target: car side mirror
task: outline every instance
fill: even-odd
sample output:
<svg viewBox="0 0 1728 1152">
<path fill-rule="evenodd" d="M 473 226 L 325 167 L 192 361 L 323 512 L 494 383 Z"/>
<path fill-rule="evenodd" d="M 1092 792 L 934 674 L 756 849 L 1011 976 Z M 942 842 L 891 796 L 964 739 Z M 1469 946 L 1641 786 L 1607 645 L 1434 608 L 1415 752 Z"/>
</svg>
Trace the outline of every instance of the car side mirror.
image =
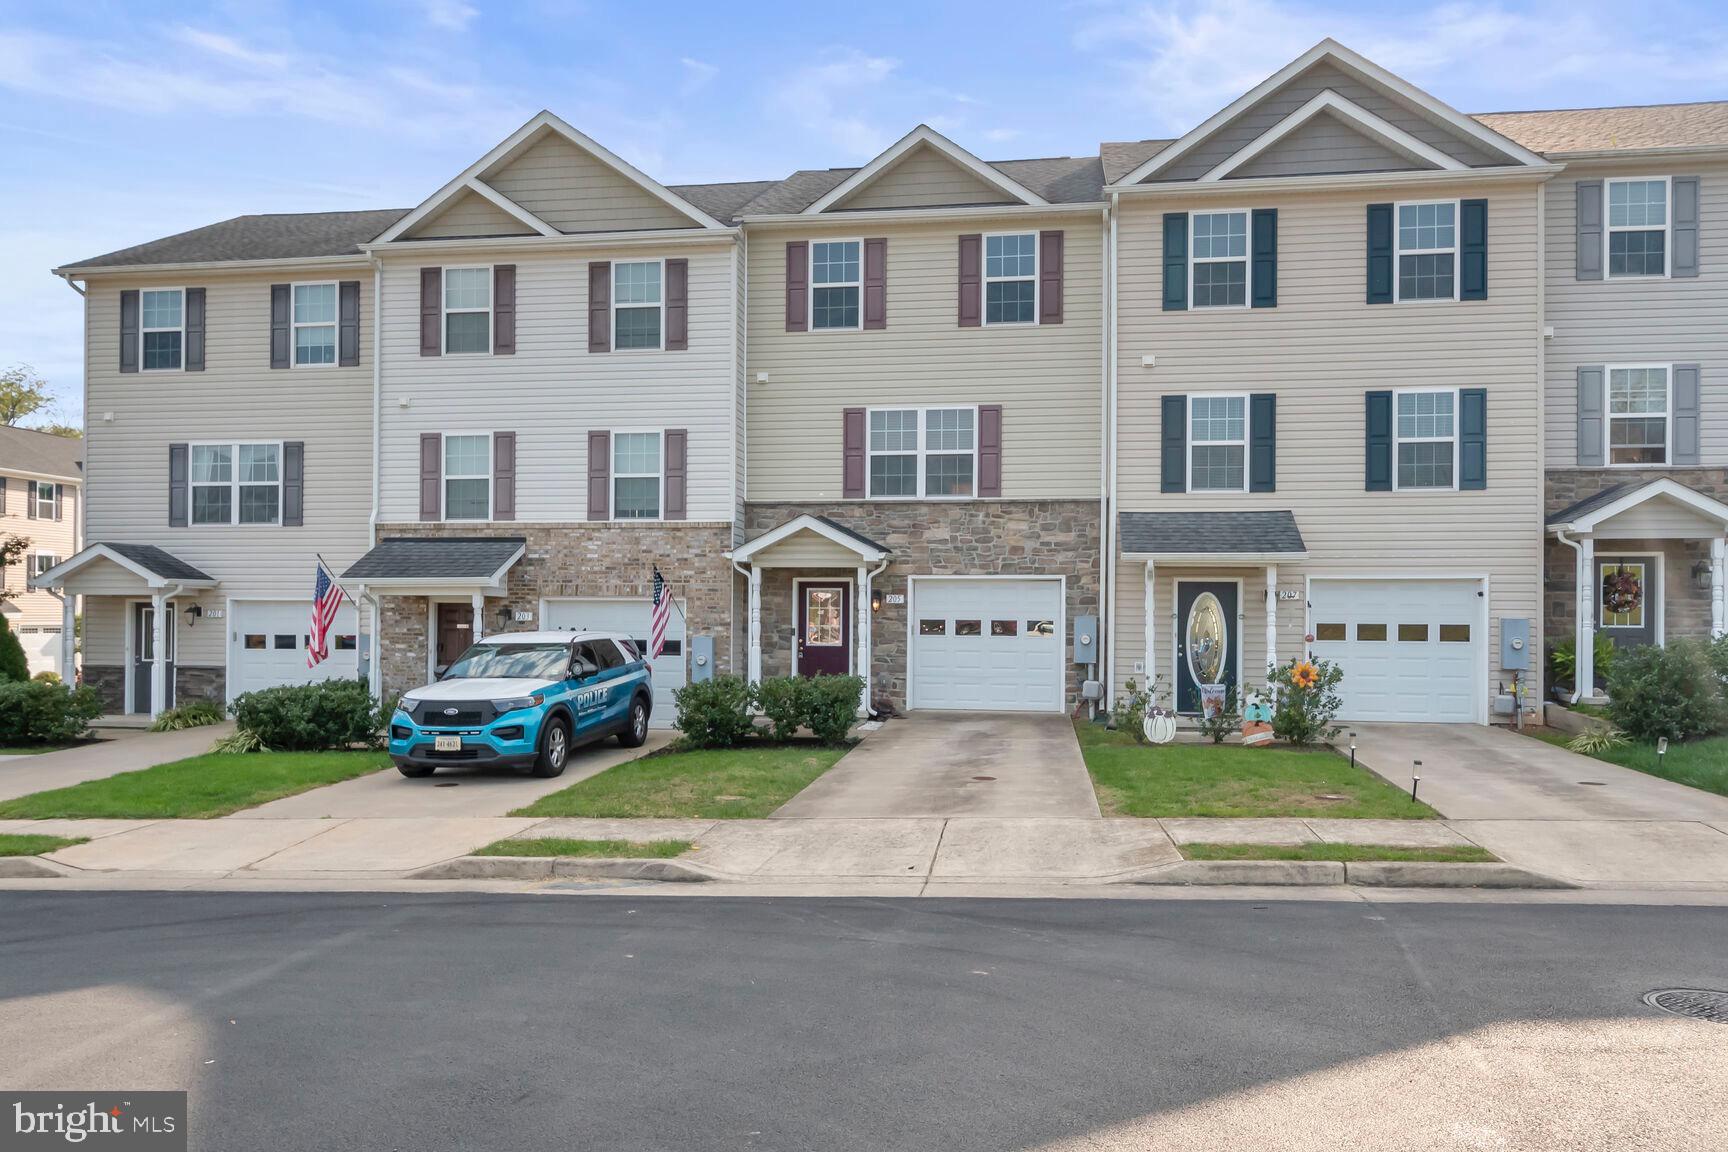
<svg viewBox="0 0 1728 1152">
<path fill-rule="evenodd" d="M 448 670 L 448 665 L 440 664 L 435 667 L 435 678 L 442 678 Z"/>
<path fill-rule="evenodd" d="M 571 671 L 571 676 L 576 679 L 585 679 L 598 673 L 598 666 L 584 659 L 577 659 L 572 662 Z"/>
</svg>

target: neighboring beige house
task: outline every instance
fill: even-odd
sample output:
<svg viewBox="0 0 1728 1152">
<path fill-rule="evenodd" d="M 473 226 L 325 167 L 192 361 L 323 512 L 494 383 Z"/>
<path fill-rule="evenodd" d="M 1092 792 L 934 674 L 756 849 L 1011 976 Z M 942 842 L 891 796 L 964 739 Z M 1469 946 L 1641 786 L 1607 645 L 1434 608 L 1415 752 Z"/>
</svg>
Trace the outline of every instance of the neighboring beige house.
<svg viewBox="0 0 1728 1152">
<path fill-rule="evenodd" d="M 21 537 L 30 543 L 20 565 L 0 568 L 1 613 L 24 647 L 31 672 L 51 671 L 63 675 L 75 662 L 72 622 L 76 613 L 76 601 L 65 601 L 48 591 L 28 588 L 28 580 L 80 551 L 81 544 L 83 442 L 25 428 L 0 425 L 0 538 Z"/>
</svg>

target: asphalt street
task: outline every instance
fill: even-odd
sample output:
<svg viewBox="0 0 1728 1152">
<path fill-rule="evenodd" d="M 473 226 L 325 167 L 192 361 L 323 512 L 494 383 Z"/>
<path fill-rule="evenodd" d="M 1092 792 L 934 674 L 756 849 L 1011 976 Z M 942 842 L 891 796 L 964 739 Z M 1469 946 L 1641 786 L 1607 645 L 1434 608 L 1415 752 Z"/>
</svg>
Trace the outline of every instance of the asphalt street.
<svg viewBox="0 0 1728 1152">
<path fill-rule="evenodd" d="M 1728 989 L 1728 910 L 1714 908 L 1347 902 L 767 899 L 467 894 L 34 893 L 0 891 L 0 1088 L 189 1089 L 193 1147 L 201 1149 L 824 1149 L 1699 1149 L 1728 1147 L 1728 1026 L 1670 1017 L 1643 1005 L 1644 992 L 1670 986 Z"/>
</svg>

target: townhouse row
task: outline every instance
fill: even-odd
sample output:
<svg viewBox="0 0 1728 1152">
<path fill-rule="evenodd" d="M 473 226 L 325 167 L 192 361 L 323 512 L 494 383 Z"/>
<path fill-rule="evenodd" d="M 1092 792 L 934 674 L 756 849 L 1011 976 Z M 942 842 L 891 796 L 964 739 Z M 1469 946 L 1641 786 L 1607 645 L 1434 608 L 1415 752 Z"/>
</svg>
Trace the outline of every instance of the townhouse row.
<svg viewBox="0 0 1728 1152">
<path fill-rule="evenodd" d="M 1342 663 L 1347 719 L 1489 722 L 1517 682 L 1531 700 L 1543 691 L 1545 647 L 1605 632 L 1619 644 L 1722 631 L 1728 468 L 1728 373 L 1722 307 L 1728 275 L 1728 104 L 1465 116 L 1333 41 L 1324 41 L 1180 139 L 1104 144 L 1094 156 L 987 162 L 922 126 L 861 168 L 799 171 L 782 180 L 665 187 L 550 113 L 540 114 L 412 210 L 243 217 L 57 269 L 86 294 L 88 547 L 36 579 L 84 600 L 84 678 L 128 712 L 338 673 L 367 675 L 386 693 L 423 683 L 478 636 L 509 629 L 595 627 L 645 634 L 654 571 L 671 583 L 679 609 L 656 673 L 656 723 L 671 721 L 671 690 L 695 676 L 857 672 L 877 708 L 1057 711 L 1151 681 L 1183 713 L 1198 711 L 1203 684 L 1263 684 L 1266 665 L 1305 652 Z M 330 662 L 308 669 L 305 632 L 318 557 L 351 589 Z"/>
</svg>

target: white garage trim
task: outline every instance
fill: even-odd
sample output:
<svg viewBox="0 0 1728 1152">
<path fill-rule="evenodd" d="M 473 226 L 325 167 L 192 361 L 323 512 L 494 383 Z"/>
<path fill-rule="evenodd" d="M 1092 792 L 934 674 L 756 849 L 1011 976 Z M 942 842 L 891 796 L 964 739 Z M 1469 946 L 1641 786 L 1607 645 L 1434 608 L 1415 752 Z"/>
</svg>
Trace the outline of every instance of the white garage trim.
<svg viewBox="0 0 1728 1152">
<path fill-rule="evenodd" d="M 792 652 L 792 673 L 800 676 L 798 633 L 803 622 L 801 618 L 803 607 L 801 596 L 802 585 L 807 583 L 824 584 L 844 584 L 851 590 L 848 598 L 850 610 L 844 623 L 850 642 L 846 645 L 848 662 L 847 674 L 853 674 L 860 664 L 857 649 L 861 639 L 857 625 L 859 591 L 853 578 L 849 575 L 829 577 L 794 577 L 791 598 L 791 619 L 793 623 Z"/>
<path fill-rule="evenodd" d="M 906 698 L 908 711 L 915 710 L 917 695 L 915 653 L 918 597 L 917 590 L 919 584 L 948 583 L 975 583 L 985 581 L 1008 581 L 1024 583 L 1053 583 L 1057 588 L 1055 663 L 1058 691 L 1054 712 L 1060 713 L 1066 711 L 1067 679 L 1066 650 L 1069 642 L 1066 621 L 1066 577 L 1062 575 L 1042 575 L 993 574 L 989 575 L 908 575 L 907 636 L 905 651 L 906 671 Z"/>
<path fill-rule="evenodd" d="M 310 636 L 311 598 L 275 597 L 228 597 L 224 602 L 224 649 L 225 697 L 230 703 L 245 691 L 269 685 L 245 683 L 245 635 L 262 629 L 266 639 L 266 651 L 276 652 L 274 637 L 288 627 L 287 620 L 256 622 L 250 612 L 286 610 L 294 618 L 292 622 L 295 644 L 294 676 L 271 681 L 275 684 L 300 684 L 359 677 L 362 636 L 360 607 L 349 597 L 338 607 L 336 620 L 331 627 L 331 654 L 315 667 L 307 667 L 304 641 Z M 351 634 L 355 640 L 353 649 L 337 649 L 334 637 Z"/>
<path fill-rule="evenodd" d="M 1174 578 L 1172 588 L 1172 619 L 1171 630 L 1172 646 L 1171 679 L 1168 685 L 1173 709 L 1178 703 L 1177 699 L 1183 635 L 1186 622 L 1180 618 L 1180 586 L 1185 583 L 1230 583 L 1235 585 L 1237 592 L 1236 619 L 1231 623 L 1234 633 L 1231 639 L 1236 649 L 1235 686 L 1239 708 L 1245 686 L 1243 678 L 1243 664 L 1245 652 L 1246 620 L 1245 587 L 1243 577 L 1216 576 L 1212 577 L 1192 573 L 1186 576 Z M 1153 607 L 1149 604 L 1146 609 L 1148 616 L 1152 615 Z"/>
</svg>

